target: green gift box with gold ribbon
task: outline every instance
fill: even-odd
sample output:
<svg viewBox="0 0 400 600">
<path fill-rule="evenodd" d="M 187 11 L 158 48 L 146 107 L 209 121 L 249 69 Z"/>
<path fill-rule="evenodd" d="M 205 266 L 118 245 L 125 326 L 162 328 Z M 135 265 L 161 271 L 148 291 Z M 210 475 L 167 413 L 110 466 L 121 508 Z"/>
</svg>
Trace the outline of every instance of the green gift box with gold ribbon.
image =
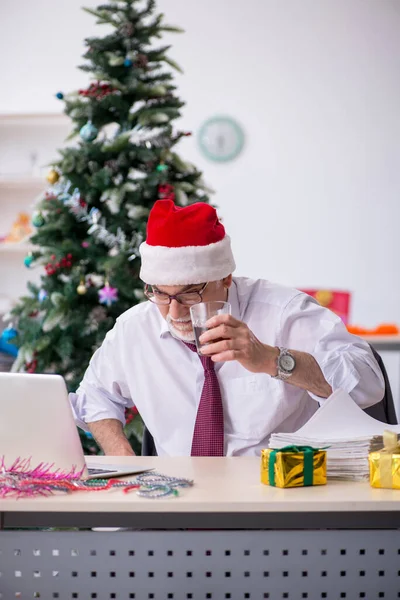
<svg viewBox="0 0 400 600">
<path fill-rule="evenodd" d="M 326 451 L 306 446 L 288 446 L 278 450 L 270 449 L 264 449 L 261 453 L 261 482 L 264 484 L 283 488 L 322 485 L 326 484 L 327 479 L 326 474 Z"/>
</svg>

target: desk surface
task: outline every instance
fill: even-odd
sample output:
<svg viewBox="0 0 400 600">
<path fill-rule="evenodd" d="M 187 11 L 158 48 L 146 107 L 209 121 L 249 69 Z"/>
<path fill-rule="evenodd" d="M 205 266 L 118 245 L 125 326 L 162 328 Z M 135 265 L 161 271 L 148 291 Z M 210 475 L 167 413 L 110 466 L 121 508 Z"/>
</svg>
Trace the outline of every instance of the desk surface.
<svg viewBox="0 0 400 600">
<path fill-rule="evenodd" d="M 260 459 L 256 457 L 230 458 L 150 457 L 95 457 L 100 462 L 127 464 L 132 463 L 145 467 L 153 467 L 162 474 L 193 479 L 194 487 L 182 490 L 178 498 L 149 499 L 140 497 L 133 491 L 126 495 L 119 489 L 100 492 L 83 492 L 25 499 L 0 499 L 0 513 L 12 512 L 37 513 L 43 512 L 70 513 L 178 513 L 280 513 L 373 512 L 398 513 L 400 509 L 400 490 L 371 489 L 368 482 L 330 482 L 325 486 L 283 489 L 266 486 L 260 483 Z"/>
</svg>

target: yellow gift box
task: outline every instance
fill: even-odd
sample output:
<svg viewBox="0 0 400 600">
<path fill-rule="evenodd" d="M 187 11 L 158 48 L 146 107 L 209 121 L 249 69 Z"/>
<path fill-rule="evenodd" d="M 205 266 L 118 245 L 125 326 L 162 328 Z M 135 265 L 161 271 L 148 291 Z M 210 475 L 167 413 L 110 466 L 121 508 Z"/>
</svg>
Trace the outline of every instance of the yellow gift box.
<svg viewBox="0 0 400 600">
<path fill-rule="evenodd" d="M 315 485 L 325 485 L 327 480 L 326 473 L 326 451 L 306 446 L 288 446 L 278 450 L 267 449 L 261 450 L 261 483 L 282 488 L 289 487 L 299 487 Z"/>
<path fill-rule="evenodd" d="M 384 431 L 383 438 L 384 447 L 379 451 L 373 451 L 369 455 L 370 483 L 372 487 L 383 488 L 400 489 L 400 448 L 396 432 Z"/>
</svg>

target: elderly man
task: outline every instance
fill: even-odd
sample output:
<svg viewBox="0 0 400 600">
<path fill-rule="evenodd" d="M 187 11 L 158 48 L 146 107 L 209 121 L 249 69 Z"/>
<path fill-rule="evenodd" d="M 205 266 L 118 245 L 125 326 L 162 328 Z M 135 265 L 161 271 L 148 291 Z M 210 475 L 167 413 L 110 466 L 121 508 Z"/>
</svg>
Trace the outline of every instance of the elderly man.
<svg viewBox="0 0 400 600">
<path fill-rule="evenodd" d="M 149 301 L 133 307 L 120 316 L 91 361 L 79 389 L 71 398 L 77 424 L 84 429 L 89 429 L 107 455 L 133 455 L 123 431 L 125 408 L 135 405 L 152 435 L 159 455 L 223 456 L 258 455 L 272 432 L 292 432 L 302 426 L 332 392 L 339 388 L 344 389 L 361 408 L 380 402 L 384 394 L 384 379 L 367 343 L 349 334 L 341 320 L 304 293 L 267 281 L 232 277 L 235 266 L 229 238 L 213 207 L 201 202 L 179 209 L 171 200 L 158 200 L 149 215 L 146 241 L 141 246 L 142 266 L 140 276 L 146 284 L 145 292 Z M 201 339 L 204 345 L 201 356 L 195 352 L 194 335 L 190 318 L 190 306 L 212 300 L 229 300 L 232 314 L 213 317 Z"/>
</svg>

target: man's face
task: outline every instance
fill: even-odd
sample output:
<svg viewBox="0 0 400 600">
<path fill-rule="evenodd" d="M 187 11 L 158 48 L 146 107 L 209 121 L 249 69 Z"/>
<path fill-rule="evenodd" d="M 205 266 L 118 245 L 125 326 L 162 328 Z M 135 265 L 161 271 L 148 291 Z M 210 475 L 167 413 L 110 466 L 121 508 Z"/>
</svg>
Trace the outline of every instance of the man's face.
<svg viewBox="0 0 400 600">
<path fill-rule="evenodd" d="M 190 342 L 195 340 L 190 315 L 190 306 L 186 306 L 180 303 L 176 300 L 172 299 L 170 305 L 156 305 L 161 314 L 168 324 L 170 332 L 176 337 L 184 341 Z M 223 280 L 209 282 L 202 295 L 202 302 L 217 301 L 226 301 L 227 297 L 227 291 L 232 282 L 232 274 Z M 204 283 L 200 284 L 183 286 L 161 286 L 153 285 L 153 290 L 172 295 L 176 295 L 191 292 L 195 292 L 199 291 L 204 287 Z"/>
</svg>

